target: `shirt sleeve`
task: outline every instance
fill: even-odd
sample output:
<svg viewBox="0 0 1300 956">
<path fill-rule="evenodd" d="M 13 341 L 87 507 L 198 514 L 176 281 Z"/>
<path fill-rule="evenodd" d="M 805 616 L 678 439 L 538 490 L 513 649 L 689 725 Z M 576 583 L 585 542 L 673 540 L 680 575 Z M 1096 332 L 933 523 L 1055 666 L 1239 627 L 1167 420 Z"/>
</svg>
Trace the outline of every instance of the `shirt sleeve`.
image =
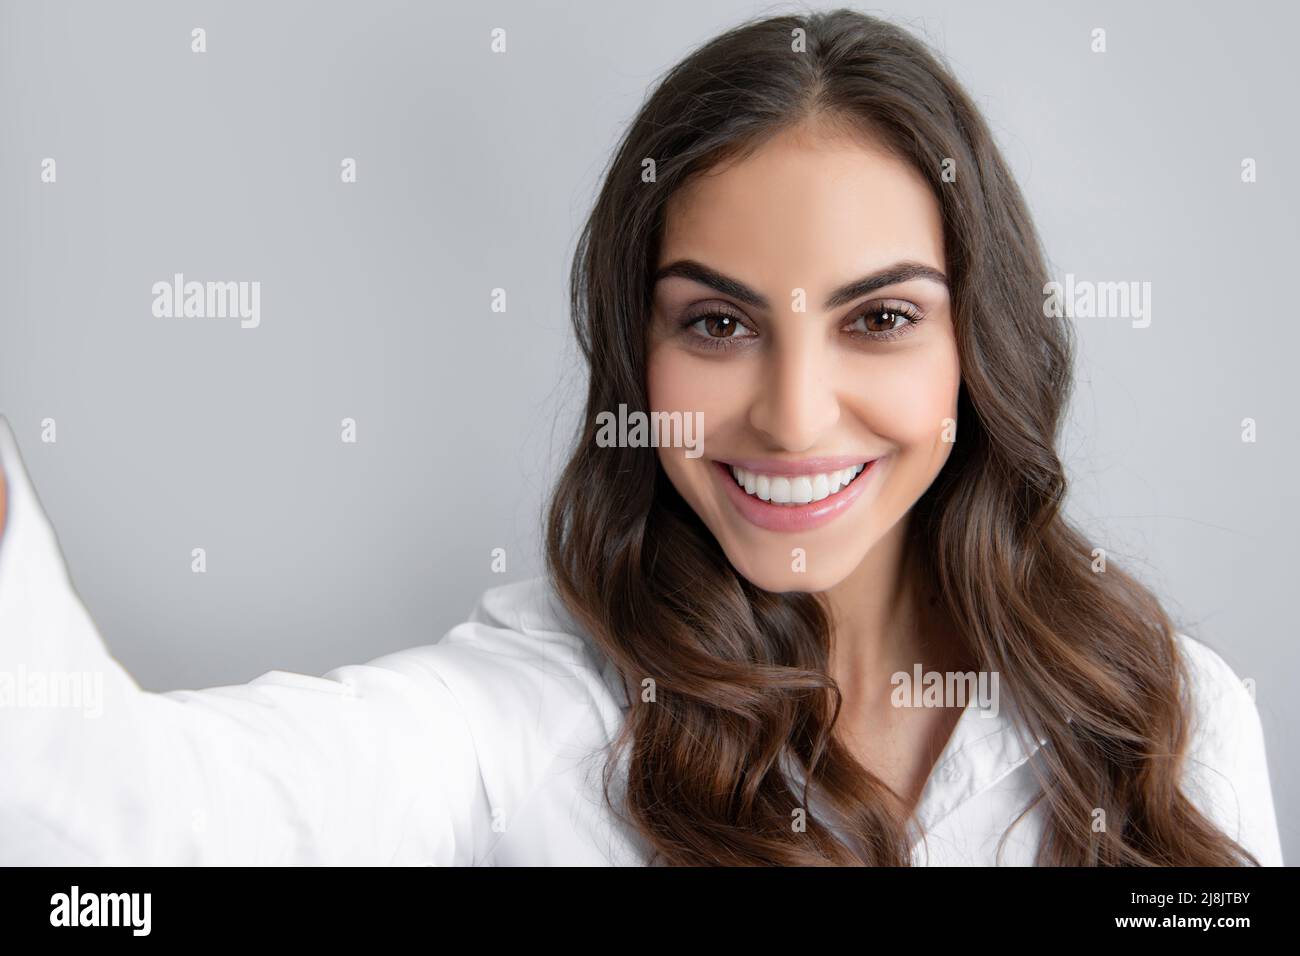
<svg viewBox="0 0 1300 956">
<path fill-rule="evenodd" d="M 491 818 L 472 731 L 454 693 L 438 676 L 436 646 L 338 668 L 319 678 L 273 670 L 245 685 L 158 693 L 144 691 L 111 655 L 70 581 L 57 541 L 29 482 L 7 423 L 0 417 L 0 459 L 8 488 L 7 516 L 0 534 L 0 865 L 114 864 L 470 864 L 492 839 Z"/>
<path fill-rule="evenodd" d="M 1190 798 L 1228 835 L 1239 842 L 1265 866 L 1283 866 L 1281 846 L 1268 769 L 1263 728 L 1254 697 L 1223 658 L 1205 644 L 1180 634 L 1180 646 L 1191 674 L 1192 712 L 1191 740 L 1184 770 L 1185 786 Z"/>
</svg>

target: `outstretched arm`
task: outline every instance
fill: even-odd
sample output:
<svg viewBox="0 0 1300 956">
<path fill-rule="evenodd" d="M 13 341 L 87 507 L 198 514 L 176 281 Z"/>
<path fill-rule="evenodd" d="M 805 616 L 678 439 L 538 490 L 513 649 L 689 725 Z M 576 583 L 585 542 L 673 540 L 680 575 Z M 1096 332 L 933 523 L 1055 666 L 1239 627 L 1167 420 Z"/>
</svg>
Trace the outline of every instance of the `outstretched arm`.
<svg viewBox="0 0 1300 956">
<path fill-rule="evenodd" d="M 33 490 L 6 422 L 0 422 L 0 659 L 0 864 L 473 863 L 492 840 L 491 819 L 471 730 L 455 697 L 424 654 L 420 660 L 400 653 L 314 677 L 275 671 L 241 686 L 161 693 L 145 692 L 110 654 L 70 582 L 56 539 Z"/>
</svg>

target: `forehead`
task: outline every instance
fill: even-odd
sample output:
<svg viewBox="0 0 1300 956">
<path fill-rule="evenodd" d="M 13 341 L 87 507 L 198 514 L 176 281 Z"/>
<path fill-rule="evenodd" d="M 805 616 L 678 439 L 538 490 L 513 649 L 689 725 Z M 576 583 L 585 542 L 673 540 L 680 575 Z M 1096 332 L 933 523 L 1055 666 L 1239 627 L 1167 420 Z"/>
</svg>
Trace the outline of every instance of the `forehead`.
<svg viewBox="0 0 1300 956">
<path fill-rule="evenodd" d="M 900 260 L 915 260 L 945 271 L 941 210 L 928 184 L 909 163 L 864 138 L 799 130 L 780 133 L 747 155 L 694 178 L 669 199 L 658 264 L 689 257 L 767 290 L 828 287 Z"/>
</svg>

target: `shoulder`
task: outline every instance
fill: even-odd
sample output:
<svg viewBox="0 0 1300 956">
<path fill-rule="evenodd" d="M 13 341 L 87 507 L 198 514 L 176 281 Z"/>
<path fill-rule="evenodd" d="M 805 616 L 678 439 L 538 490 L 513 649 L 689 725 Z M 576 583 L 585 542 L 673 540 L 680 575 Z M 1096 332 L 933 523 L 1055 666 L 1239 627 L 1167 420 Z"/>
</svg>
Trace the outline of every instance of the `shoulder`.
<svg viewBox="0 0 1300 956">
<path fill-rule="evenodd" d="M 536 674 L 539 678 L 566 679 L 599 677 L 602 684 L 609 667 L 605 655 L 571 616 L 544 575 L 487 588 L 479 597 L 464 623 L 448 631 L 435 646 L 448 653 L 460 652 L 494 666 L 508 666 Z"/>
<path fill-rule="evenodd" d="M 534 705 L 546 698 L 552 705 L 562 700 L 571 705 L 603 705 L 613 696 L 610 667 L 603 653 L 572 619 L 545 577 L 540 576 L 489 588 L 480 595 L 466 619 L 432 643 L 391 654 L 372 662 L 399 669 L 430 669 L 468 696 L 493 695 L 497 710 L 509 709 L 511 702 Z M 549 723 L 562 722 L 567 706 L 543 714 Z"/>
<path fill-rule="evenodd" d="M 467 618 L 433 643 L 390 654 L 369 662 L 448 690 L 471 733 L 487 790 L 494 806 L 518 808 L 541 780 L 556 757 L 599 748 L 612 739 L 624 717 L 614 673 L 597 647 L 573 622 L 544 576 L 488 588 L 477 600 Z"/>
<path fill-rule="evenodd" d="M 469 620 L 511 630 L 520 634 L 552 635 L 558 643 L 570 645 L 576 650 L 588 651 L 588 640 L 578 627 L 552 587 L 548 578 L 541 575 L 488 588 L 481 594 L 469 616 Z"/>
<path fill-rule="evenodd" d="M 1230 836 L 1239 841 L 1265 865 L 1281 865 L 1281 851 L 1267 763 L 1263 728 L 1252 691 L 1217 651 L 1195 638 L 1179 633 L 1175 638 L 1188 673 L 1190 738 L 1184 771 L 1184 785 L 1189 797 Z"/>
<path fill-rule="evenodd" d="M 1254 701 L 1246 684 L 1227 663 L 1219 653 L 1203 642 L 1180 632 L 1176 637 L 1179 652 L 1186 665 L 1191 682 L 1194 710 L 1198 717 L 1211 717 L 1228 718 L 1234 723 L 1248 716 L 1254 709 Z M 1221 735 L 1232 729 L 1217 722 L 1204 728 L 1208 735 Z"/>
<path fill-rule="evenodd" d="M 1222 757 L 1253 738 L 1260 730 L 1261 724 L 1253 694 L 1249 687 L 1217 651 L 1201 641 L 1181 633 L 1176 636 L 1179 653 L 1187 666 L 1193 737 L 1193 742 L 1204 756 L 1214 755 Z"/>
</svg>

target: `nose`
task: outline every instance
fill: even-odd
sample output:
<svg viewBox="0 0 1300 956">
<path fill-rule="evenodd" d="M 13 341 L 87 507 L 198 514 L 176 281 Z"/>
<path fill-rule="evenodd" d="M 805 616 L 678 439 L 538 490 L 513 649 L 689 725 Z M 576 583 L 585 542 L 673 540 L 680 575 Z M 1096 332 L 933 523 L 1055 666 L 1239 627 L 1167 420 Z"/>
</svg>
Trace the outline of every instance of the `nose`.
<svg viewBox="0 0 1300 956">
<path fill-rule="evenodd" d="M 834 385 L 831 350 L 811 336 L 802 336 L 795 340 L 780 341 L 766 354 L 762 380 L 750 410 L 749 421 L 751 426 L 763 434 L 773 448 L 796 453 L 814 449 L 840 418 L 840 407 Z"/>
</svg>

